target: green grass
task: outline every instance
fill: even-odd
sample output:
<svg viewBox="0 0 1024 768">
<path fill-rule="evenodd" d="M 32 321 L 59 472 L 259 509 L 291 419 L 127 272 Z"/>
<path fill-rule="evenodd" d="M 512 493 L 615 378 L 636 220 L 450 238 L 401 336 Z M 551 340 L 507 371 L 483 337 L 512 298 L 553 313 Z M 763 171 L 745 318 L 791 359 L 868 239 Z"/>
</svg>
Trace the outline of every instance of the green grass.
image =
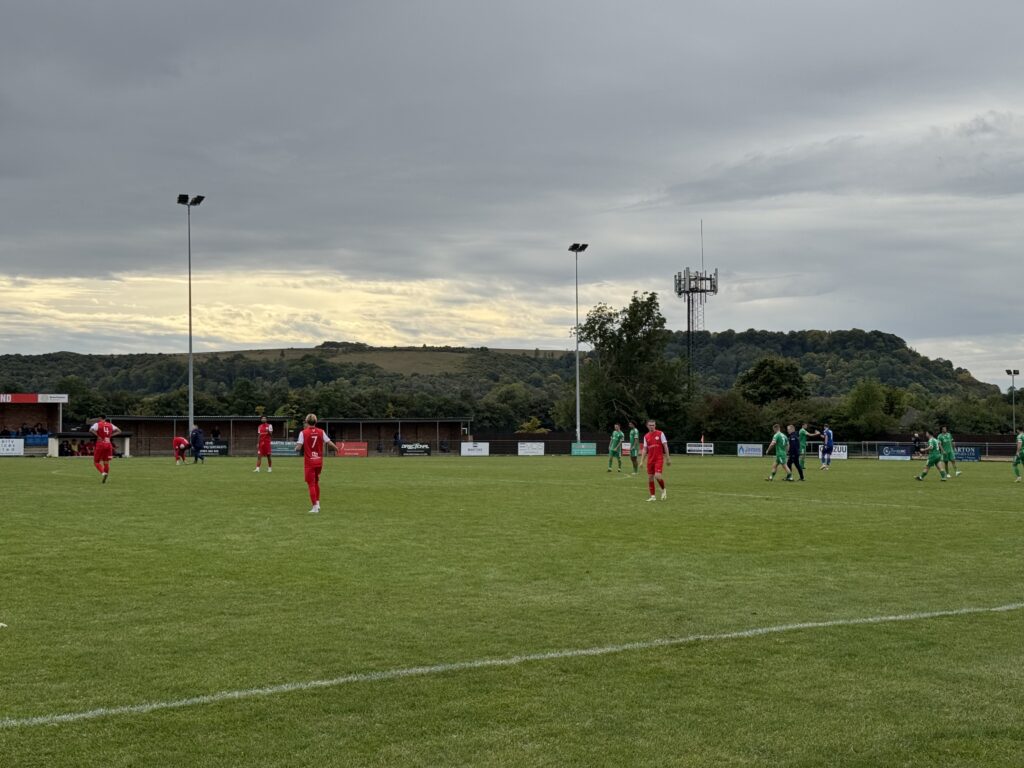
<svg viewBox="0 0 1024 768">
<path fill-rule="evenodd" d="M 765 460 L 677 458 L 667 472 L 670 500 L 647 504 L 644 480 L 605 473 L 603 459 L 538 458 L 330 460 L 323 473 L 323 514 L 311 517 L 299 459 L 278 458 L 273 475 L 251 473 L 249 459 L 210 459 L 206 465 L 175 467 L 169 458 L 117 461 L 105 486 L 87 460 L 0 460 L 0 623 L 0 720 L 55 715 L 369 672 L 816 621 L 1001 605 L 1023 601 L 1024 490 L 1005 464 L 965 464 L 958 480 L 914 482 L 920 462 L 839 461 L 828 474 L 811 465 L 806 483 L 765 483 Z M 1024 762 L 1024 610 L 836 627 L 376 681 L 67 723 L 0 728 L 1 766 L 663 766 L 667 765 L 786 766 L 1007 766 Z"/>
</svg>

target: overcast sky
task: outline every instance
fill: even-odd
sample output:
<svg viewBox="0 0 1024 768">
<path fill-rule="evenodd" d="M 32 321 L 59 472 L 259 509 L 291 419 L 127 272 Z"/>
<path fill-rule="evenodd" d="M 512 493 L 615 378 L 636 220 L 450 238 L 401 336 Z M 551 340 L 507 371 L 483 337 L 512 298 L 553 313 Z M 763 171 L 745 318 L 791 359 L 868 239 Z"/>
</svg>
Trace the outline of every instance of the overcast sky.
<svg viewBox="0 0 1024 768">
<path fill-rule="evenodd" d="M 671 290 L 674 272 L 700 265 L 700 220 L 704 222 L 704 264 L 720 270 L 721 292 L 706 305 L 707 329 L 877 329 L 898 334 L 926 355 L 946 358 L 1005 388 L 1004 368 L 1024 364 L 1021 318 L 1024 166 L 1024 4 L 1017 2 L 659 2 L 430 0 L 191 2 L 0 2 L 0 352 L 187 350 L 186 209 L 174 203 L 178 192 L 208 196 L 192 215 L 194 339 L 197 350 L 313 345 L 323 341 L 569 348 L 574 314 L 572 241 L 591 243 L 580 261 L 580 312 L 601 301 L 623 307 L 634 290 L 658 292 L 671 328 L 685 329 L 685 306 Z"/>
</svg>

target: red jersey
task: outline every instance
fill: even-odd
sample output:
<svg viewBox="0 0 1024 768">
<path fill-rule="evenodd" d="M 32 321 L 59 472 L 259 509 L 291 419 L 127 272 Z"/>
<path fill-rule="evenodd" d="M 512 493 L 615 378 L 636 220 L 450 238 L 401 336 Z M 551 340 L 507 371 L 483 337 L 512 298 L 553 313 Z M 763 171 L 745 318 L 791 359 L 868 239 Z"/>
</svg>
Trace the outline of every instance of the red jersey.
<svg viewBox="0 0 1024 768">
<path fill-rule="evenodd" d="M 667 442 L 667 439 L 662 431 L 657 430 L 647 432 L 644 436 L 644 443 L 648 460 L 659 459 L 664 455 L 664 446 Z"/>
<path fill-rule="evenodd" d="M 173 441 L 173 447 L 177 450 L 187 449 L 190 445 L 189 441 L 184 437 L 180 436 L 176 436 Z"/>
<path fill-rule="evenodd" d="M 258 428 L 258 440 L 260 445 L 269 445 L 271 441 L 271 437 L 273 432 L 273 428 L 271 424 L 267 423 L 261 423 Z"/>
<path fill-rule="evenodd" d="M 324 445 L 327 437 L 324 431 L 317 427 L 308 427 L 303 429 L 299 436 L 298 443 L 303 446 L 304 464 L 308 467 L 318 467 L 323 465 Z"/>
<path fill-rule="evenodd" d="M 107 444 L 111 443 L 111 438 L 116 428 L 111 422 L 105 421 L 101 421 L 96 423 L 91 427 L 91 431 L 96 435 L 97 443 Z"/>
</svg>

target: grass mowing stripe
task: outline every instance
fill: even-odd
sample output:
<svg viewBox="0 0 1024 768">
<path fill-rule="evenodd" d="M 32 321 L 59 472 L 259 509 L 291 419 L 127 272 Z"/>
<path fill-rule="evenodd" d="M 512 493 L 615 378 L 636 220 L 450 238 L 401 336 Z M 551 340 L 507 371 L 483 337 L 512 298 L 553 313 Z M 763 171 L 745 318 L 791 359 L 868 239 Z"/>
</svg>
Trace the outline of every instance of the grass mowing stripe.
<svg viewBox="0 0 1024 768">
<path fill-rule="evenodd" d="M 352 674 L 329 679 L 300 682 L 222 692 L 169 701 L 93 709 L 88 711 L 22 718 L 0 718 L 0 729 L 59 724 L 122 715 L 144 714 L 159 710 L 174 709 L 365 682 L 374 682 L 487 668 L 511 667 L 530 662 L 597 656 L 706 642 L 749 638 L 802 630 L 914 621 L 974 614 L 1008 612 L 1022 610 L 1024 603 L 1019 602 L 992 607 L 976 607 L 880 616 L 814 621 L 769 626 L 716 634 L 702 634 L 588 648 L 545 652 L 494 659 L 484 659 Z"/>
</svg>

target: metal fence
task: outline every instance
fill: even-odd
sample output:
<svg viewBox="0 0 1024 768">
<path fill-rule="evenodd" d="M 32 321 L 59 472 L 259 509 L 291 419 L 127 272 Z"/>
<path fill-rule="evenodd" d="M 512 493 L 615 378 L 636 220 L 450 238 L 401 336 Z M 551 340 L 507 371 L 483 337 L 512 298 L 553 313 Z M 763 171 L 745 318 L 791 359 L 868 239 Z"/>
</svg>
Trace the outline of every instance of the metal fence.
<svg viewBox="0 0 1024 768">
<path fill-rule="evenodd" d="M 571 455 L 574 440 L 570 438 L 531 440 L 528 435 L 521 438 L 490 438 L 477 442 L 479 446 L 487 445 L 486 454 L 494 456 L 519 455 L 520 443 L 543 444 L 543 455 Z M 977 448 L 980 460 L 1011 459 L 1015 451 L 1015 442 L 1008 436 L 1005 441 L 969 442 L 957 442 L 957 448 Z M 882 448 L 897 446 L 912 449 L 912 443 L 888 440 L 837 442 L 837 445 L 846 445 L 849 458 L 877 458 Z M 170 438 L 131 438 L 131 452 L 132 456 L 173 456 Z M 762 456 L 768 445 L 768 440 L 709 442 L 707 446 L 714 446 L 713 455 L 737 457 L 739 445 L 759 446 Z M 429 445 L 431 456 L 462 456 L 462 443 L 440 440 L 425 440 L 419 442 Z M 240 445 L 228 445 L 222 455 L 255 457 L 255 446 L 250 442 Z M 687 455 L 687 444 L 694 447 L 699 444 L 699 440 L 669 440 L 669 446 L 672 456 Z M 390 444 L 379 447 L 371 443 L 368 452 L 369 457 L 398 456 L 399 451 Z M 584 439 L 584 443 L 594 444 L 597 456 L 607 455 L 608 438 L 590 440 Z M 808 446 L 808 454 L 817 457 L 819 441 L 811 441 Z M 275 455 L 285 457 L 295 454 L 275 450 Z M 691 453 L 699 453 L 695 448 Z"/>
</svg>

